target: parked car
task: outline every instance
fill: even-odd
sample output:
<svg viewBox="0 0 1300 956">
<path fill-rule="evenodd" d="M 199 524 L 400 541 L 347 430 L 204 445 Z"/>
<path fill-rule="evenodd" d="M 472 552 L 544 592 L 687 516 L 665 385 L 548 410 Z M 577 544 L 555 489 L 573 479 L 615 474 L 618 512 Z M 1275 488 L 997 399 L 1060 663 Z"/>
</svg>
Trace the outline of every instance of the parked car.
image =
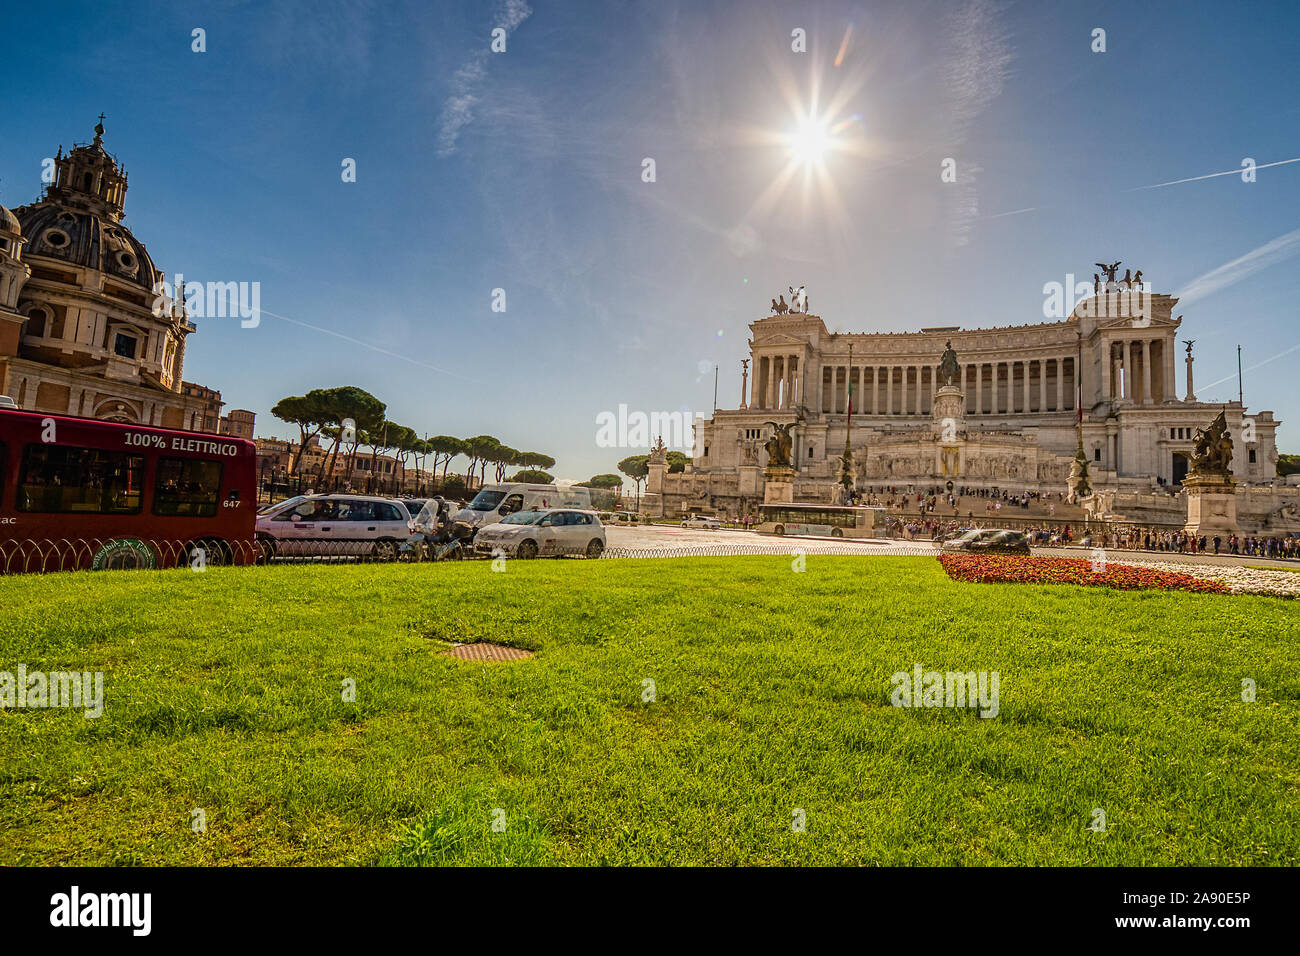
<svg viewBox="0 0 1300 956">
<path fill-rule="evenodd" d="M 974 552 L 1027 554 L 1031 553 L 1028 535 L 1022 531 L 1004 529 L 994 530 L 992 534 L 978 538 L 969 545 L 968 550 Z"/>
<path fill-rule="evenodd" d="M 681 522 L 681 527 L 686 528 L 703 528 L 709 530 L 719 530 L 721 526 L 720 522 L 716 517 L 699 515 L 692 515 Z"/>
<path fill-rule="evenodd" d="M 989 538 L 998 533 L 998 529 L 970 529 L 960 535 L 942 542 L 941 547 L 946 550 L 971 550 L 974 543 L 985 538 Z"/>
<path fill-rule="evenodd" d="M 480 553 L 503 553 L 508 556 L 531 558 L 543 555 L 583 554 L 591 558 L 599 557 L 606 547 L 605 531 L 596 512 L 586 510 L 553 508 L 544 510 L 516 512 L 487 527 L 480 529 L 474 539 L 475 550 Z"/>
<path fill-rule="evenodd" d="M 257 516 L 256 535 L 267 556 L 282 555 L 367 555 L 386 560 L 396 560 L 400 543 L 408 538 L 411 515 L 400 501 L 380 497 L 340 494 L 313 494 L 290 499 L 268 512 Z"/>
<path fill-rule="evenodd" d="M 12 397 L 5 395 L 0 395 L 0 408 L 11 409 L 18 410 L 18 405 Z"/>
<path fill-rule="evenodd" d="M 503 483 L 483 486 L 467 506 L 455 513 L 454 520 L 467 525 L 475 532 L 502 520 L 507 516 L 524 511 L 535 511 L 558 508 L 590 509 L 590 490 L 584 487 L 528 483 Z"/>
</svg>

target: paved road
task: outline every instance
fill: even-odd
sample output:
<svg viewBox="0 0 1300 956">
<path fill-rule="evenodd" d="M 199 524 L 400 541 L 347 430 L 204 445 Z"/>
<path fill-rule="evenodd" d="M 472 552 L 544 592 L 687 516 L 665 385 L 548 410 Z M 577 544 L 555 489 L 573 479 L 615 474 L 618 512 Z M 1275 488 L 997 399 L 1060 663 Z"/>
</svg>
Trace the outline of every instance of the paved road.
<svg viewBox="0 0 1300 956">
<path fill-rule="evenodd" d="M 939 549 L 929 540 L 909 541 L 898 539 L 832 539 L 816 536 L 776 536 L 736 530 L 685 529 L 670 525 L 606 526 L 608 548 L 638 551 L 666 551 L 709 548 L 723 554 L 733 547 L 738 554 L 752 553 L 759 548 L 775 553 L 788 553 L 799 547 L 808 553 L 833 554 L 936 554 Z M 1300 562 L 1273 560 L 1258 557 L 1204 554 L 1191 554 L 1107 549 L 1108 560 L 1214 565 L 1234 567 L 1247 566 L 1300 570 Z M 1034 548 L 1034 555 L 1080 558 L 1091 558 L 1090 548 L 1068 547 L 1064 548 Z"/>
<path fill-rule="evenodd" d="M 731 548 L 737 553 L 754 553 L 754 549 L 763 549 L 772 553 L 787 554 L 799 549 L 811 554 L 934 554 L 933 543 L 883 539 L 835 539 L 817 536 L 777 536 L 752 532 L 722 529 L 714 531 L 702 529 L 685 529 L 667 525 L 631 526 L 606 526 L 607 547 L 621 550 L 670 552 L 680 549 L 716 549 L 717 553 L 724 554 Z"/>
<path fill-rule="evenodd" d="M 1199 554 L 1137 550 L 1106 549 L 1107 559 L 1118 561 L 1134 561 L 1238 567 L 1242 566 L 1287 569 L 1300 572 L 1300 561 L 1274 560 L 1255 556 Z M 1060 548 L 1034 549 L 1034 554 L 1053 555 L 1084 558 L 1090 557 L 1092 549 L 1075 547 Z"/>
</svg>

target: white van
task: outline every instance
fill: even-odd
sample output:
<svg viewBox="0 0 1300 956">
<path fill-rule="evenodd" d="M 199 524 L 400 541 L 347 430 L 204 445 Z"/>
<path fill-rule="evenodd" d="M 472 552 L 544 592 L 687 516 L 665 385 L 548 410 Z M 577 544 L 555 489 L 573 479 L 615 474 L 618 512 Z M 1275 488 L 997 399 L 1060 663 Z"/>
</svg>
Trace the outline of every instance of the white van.
<svg viewBox="0 0 1300 956">
<path fill-rule="evenodd" d="M 521 483 L 504 483 L 483 486 L 467 507 L 456 513 L 453 520 L 469 524 L 475 531 L 484 526 L 497 523 L 508 515 L 521 511 L 538 511 L 550 508 L 590 509 L 590 491 L 584 487 Z"/>
</svg>

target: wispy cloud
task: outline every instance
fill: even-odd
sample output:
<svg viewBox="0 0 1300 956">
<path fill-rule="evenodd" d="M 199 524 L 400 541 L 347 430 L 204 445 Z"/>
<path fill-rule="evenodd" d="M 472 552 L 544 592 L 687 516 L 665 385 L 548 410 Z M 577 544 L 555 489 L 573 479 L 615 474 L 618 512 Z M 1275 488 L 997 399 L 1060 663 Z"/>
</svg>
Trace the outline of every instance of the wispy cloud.
<svg viewBox="0 0 1300 956">
<path fill-rule="evenodd" d="M 1128 191 L 1135 191 L 1159 188 L 1174 185 L 1231 175 L 1241 175 L 1245 167 L 1239 167 L 1235 169 L 1182 179 L 1139 187 L 1134 187 Z M 1256 165 L 1255 169 L 1263 169 L 1300 162 L 1300 157 Z"/>
<path fill-rule="evenodd" d="M 1185 304 L 1201 299 L 1239 282 L 1272 265 L 1300 253 L 1300 229 L 1296 229 L 1273 240 L 1193 280 L 1175 294 Z"/>
<path fill-rule="evenodd" d="M 453 75 L 450 94 L 445 101 L 441 115 L 438 142 L 438 156 L 445 157 L 455 152 L 460 133 L 474 118 L 475 110 L 480 101 L 480 92 L 487 69 L 487 58 L 492 55 L 486 42 Z M 504 0 L 497 12 L 491 30 L 503 29 L 508 37 L 533 11 L 524 0 Z"/>
<path fill-rule="evenodd" d="M 998 7 L 989 0 L 973 0 L 949 16 L 950 29 L 948 39 L 950 50 L 945 71 L 945 82 L 952 95 L 949 103 L 950 127 L 947 148 L 954 150 L 964 143 L 975 120 L 1002 92 L 1013 56 L 1007 35 L 997 24 Z M 952 220 L 952 240 L 956 246 L 968 243 L 972 224 L 980 215 L 975 181 L 981 169 L 968 159 L 963 162 L 959 159 L 959 175 L 954 185 L 955 196 Z"/>
</svg>

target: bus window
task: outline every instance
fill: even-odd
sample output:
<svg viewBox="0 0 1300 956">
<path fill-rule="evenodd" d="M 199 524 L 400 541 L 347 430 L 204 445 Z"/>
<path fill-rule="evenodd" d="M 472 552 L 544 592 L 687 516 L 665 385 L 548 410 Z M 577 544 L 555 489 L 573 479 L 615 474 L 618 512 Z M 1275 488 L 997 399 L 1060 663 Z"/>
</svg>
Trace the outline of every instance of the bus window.
<svg viewBox="0 0 1300 956">
<path fill-rule="evenodd" d="M 20 469 L 17 507 L 20 511 L 38 513 L 133 514 L 140 512 L 144 465 L 144 457 L 106 450 L 63 446 L 30 444 L 25 447 Z"/>
<path fill-rule="evenodd" d="M 221 462 L 191 459 L 159 458 L 155 481 L 153 513 L 159 516 L 210 517 L 217 514 L 223 467 Z"/>
<path fill-rule="evenodd" d="M 4 502 L 4 489 L 7 482 L 6 464 L 7 458 L 7 445 L 0 441 L 0 507 Z"/>
</svg>

